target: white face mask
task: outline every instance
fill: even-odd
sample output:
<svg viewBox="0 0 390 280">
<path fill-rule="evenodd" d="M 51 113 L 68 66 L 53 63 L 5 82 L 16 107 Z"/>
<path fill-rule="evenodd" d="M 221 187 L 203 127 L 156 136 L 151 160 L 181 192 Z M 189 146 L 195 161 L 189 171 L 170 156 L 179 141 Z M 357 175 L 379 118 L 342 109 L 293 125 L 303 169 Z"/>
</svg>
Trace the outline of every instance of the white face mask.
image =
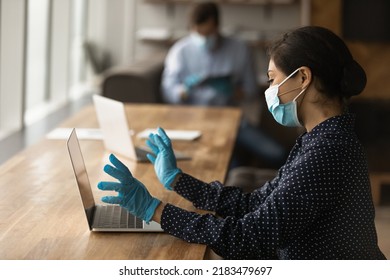
<svg viewBox="0 0 390 280">
<path fill-rule="evenodd" d="M 297 105 L 296 100 L 306 89 L 306 88 L 301 91 L 292 101 L 285 104 L 280 104 L 279 96 L 279 87 L 295 74 L 300 69 L 298 68 L 283 80 L 280 84 L 274 85 L 270 87 L 265 91 L 265 95 L 267 106 L 269 110 L 272 114 L 275 120 L 280 124 L 285 126 L 292 127 L 302 126 L 298 118 L 297 113 Z"/>
<path fill-rule="evenodd" d="M 199 33 L 194 31 L 193 33 L 192 31 L 192 37 L 194 41 L 199 47 L 209 50 L 209 51 L 214 49 L 216 47 L 217 43 L 217 36 L 218 35 L 214 34 L 207 36 L 200 35 Z"/>
</svg>

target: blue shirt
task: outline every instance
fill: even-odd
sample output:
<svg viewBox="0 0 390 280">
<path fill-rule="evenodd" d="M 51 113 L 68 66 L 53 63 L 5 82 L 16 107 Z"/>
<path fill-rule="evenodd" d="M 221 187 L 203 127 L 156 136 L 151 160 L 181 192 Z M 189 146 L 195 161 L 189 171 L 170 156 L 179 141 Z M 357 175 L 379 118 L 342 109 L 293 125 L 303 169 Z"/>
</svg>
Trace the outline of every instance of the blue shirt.
<svg viewBox="0 0 390 280">
<path fill-rule="evenodd" d="M 184 173 L 175 186 L 175 191 L 192 202 L 198 208 L 213 211 L 220 217 L 210 214 L 201 215 L 196 213 L 189 212 L 169 204 L 165 206 L 161 219 L 162 228 L 167 232 L 189 242 L 207 244 L 218 254 L 227 259 L 385 259 L 377 245 L 377 237 L 374 222 L 375 211 L 372 201 L 368 171 L 364 152 L 353 130 L 354 119 L 350 114 L 330 118 L 298 138 L 284 166 L 280 169 L 276 178 L 249 194 L 244 194 L 238 187 L 225 187 L 217 181 L 207 184 Z"/>
<path fill-rule="evenodd" d="M 192 35 L 188 35 L 173 45 L 166 58 L 162 79 L 162 89 L 164 100 L 170 103 L 182 103 L 180 96 L 184 88 L 184 80 L 188 77 L 195 74 L 205 79 L 212 77 L 216 78 L 221 77 L 229 77 L 233 88 L 241 88 L 248 98 L 254 97 L 257 91 L 257 86 L 254 62 L 246 43 L 232 37 L 221 37 L 220 46 L 214 51 L 210 51 L 198 44 Z M 215 105 L 224 106 L 232 103 L 232 95 L 217 90 L 212 85 L 205 83 L 193 88 L 190 93 L 188 98 L 184 103 L 196 105 Z"/>
</svg>

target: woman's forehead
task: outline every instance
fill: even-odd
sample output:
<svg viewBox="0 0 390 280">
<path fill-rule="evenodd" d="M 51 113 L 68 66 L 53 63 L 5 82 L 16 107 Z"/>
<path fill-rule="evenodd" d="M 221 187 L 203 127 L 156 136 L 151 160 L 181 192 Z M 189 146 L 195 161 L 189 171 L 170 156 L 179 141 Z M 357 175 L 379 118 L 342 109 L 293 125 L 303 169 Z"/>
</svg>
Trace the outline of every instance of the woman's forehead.
<svg viewBox="0 0 390 280">
<path fill-rule="evenodd" d="M 268 67 L 268 71 L 267 72 L 268 74 L 271 73 L 278 71 L 278 70 L 275 65 L 273 60 L 271 59 L 270 59 Z"/>
</svg>

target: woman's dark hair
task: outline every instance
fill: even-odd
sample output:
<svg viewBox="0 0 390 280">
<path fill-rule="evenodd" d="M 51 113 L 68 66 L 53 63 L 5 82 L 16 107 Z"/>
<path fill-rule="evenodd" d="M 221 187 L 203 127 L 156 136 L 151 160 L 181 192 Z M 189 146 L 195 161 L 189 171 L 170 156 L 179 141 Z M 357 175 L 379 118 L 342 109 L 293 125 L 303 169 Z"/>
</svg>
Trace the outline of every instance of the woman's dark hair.
<svg viewBox="0 0 390 280">
<path fill-rule="evenodd" d="M 214 20 L 215 23 L 218 27 L 219 23 L 219 10 L 217 5 L 213 2 L 204 2 L 202 3 L 196 4 L 192 11 L 191 16 L 191 25 L 197 25 L 202 24 L 206 22 L 211 19 Z"/>
<path fill-rule="evenodd" d="M 366 83 L 366 75 L 363 69 L 353 58 L 348 48 L 342 39 L 326 28 L 313 26 L 307 26 L 285 33 L 280 39 L 275 41 L 268 49 L 268 55 L 274 62 L 277 68 L 287 75 L 291 73 L 299 67 L 305 66 L 311 69 L 313 75 L 316 79 L 316 88 L 322 93 L 329 97 L 335 97 L 348 98 L 361 93 L 365 87 Z"/>
</svg>

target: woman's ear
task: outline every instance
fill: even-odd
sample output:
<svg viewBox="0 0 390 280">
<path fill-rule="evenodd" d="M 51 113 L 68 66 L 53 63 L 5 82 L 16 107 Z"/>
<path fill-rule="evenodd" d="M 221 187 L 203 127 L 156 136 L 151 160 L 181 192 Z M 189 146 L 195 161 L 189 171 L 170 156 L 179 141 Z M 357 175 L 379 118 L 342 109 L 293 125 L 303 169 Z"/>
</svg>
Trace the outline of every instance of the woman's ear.
<svg viewBox="0 0 390 280">
<path fill-rule="evenodd" d="M 310 68 L 305 66 L 302 66 L 299 71 L 301 79 L 302 87 L 303 88 L 307 88 L 309 86 L 312 81 L 312 73 Z"/>
</svg>

